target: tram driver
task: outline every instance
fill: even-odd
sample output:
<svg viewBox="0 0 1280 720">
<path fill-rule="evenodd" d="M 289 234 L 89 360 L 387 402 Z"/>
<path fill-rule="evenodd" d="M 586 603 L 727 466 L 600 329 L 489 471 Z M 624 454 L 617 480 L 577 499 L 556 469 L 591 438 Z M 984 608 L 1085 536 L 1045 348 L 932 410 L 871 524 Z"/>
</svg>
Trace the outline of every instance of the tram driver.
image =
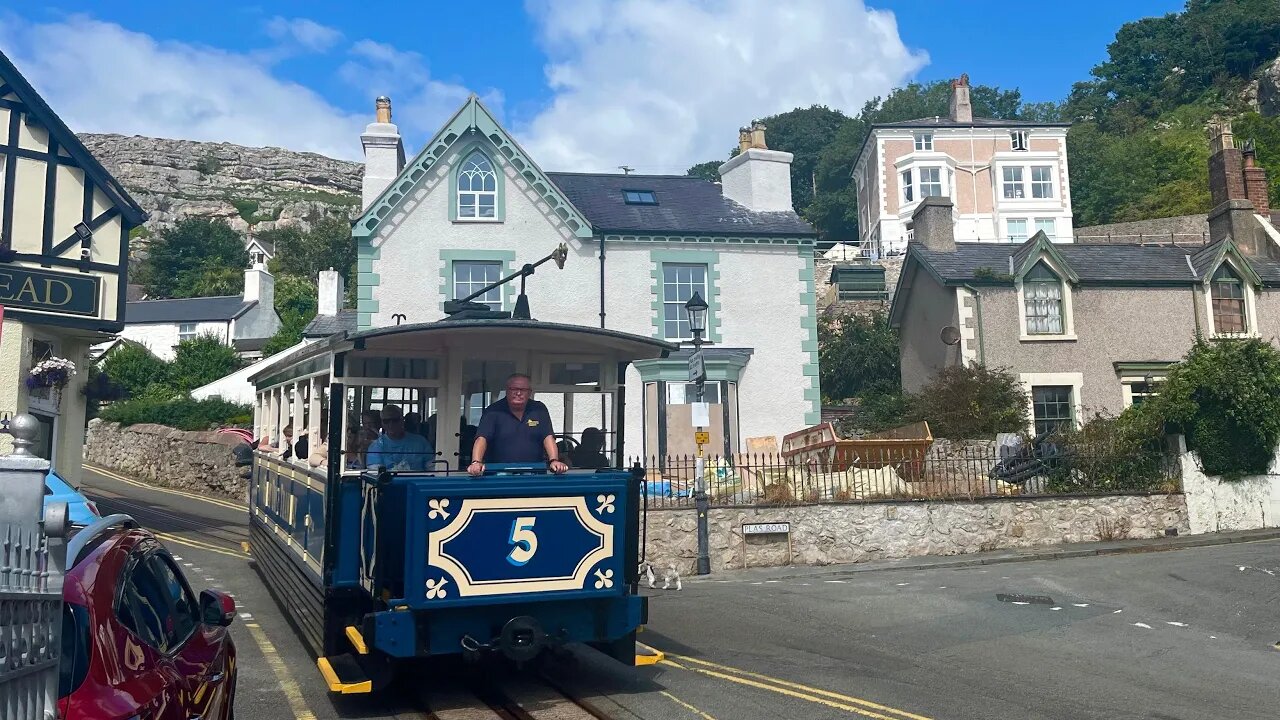
<svg viewBox="0 0 1280 720">
<path fill-rule="evenodd" d="M 560 460 L 549 411 L 543 403 L 532 399 L 533 392 L 531 378 L 524 374 L 513 374 L 506 380 L 505 397 L 491 404 L 485 409 L 478 426 L 471 454 L 472 461 L 466 470 L 471 476 L 480 476 L 485 470 L 484 459 L 501 463 L 541 463 L 545 458 L 549 470 L 558 475 L 567 471 L 568 466 Z"/>
</svg>

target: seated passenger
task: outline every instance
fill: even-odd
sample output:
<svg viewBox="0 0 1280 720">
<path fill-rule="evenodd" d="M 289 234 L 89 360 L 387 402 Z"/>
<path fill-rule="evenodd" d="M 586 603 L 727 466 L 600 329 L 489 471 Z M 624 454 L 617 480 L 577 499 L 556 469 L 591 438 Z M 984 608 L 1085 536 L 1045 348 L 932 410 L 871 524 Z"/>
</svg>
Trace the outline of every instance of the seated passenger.
<svg viewBox="0 0 1280 720">
<path fill-rule="evenodd" d="M 366 461 L 367 467 L 382 466 L 394 471 L 411 470 L 425 471 L 434 458 L 434 450 L 423 436 L 405 432 L 402 408 L 389 404 L 381 410 L 380 417 L 384 433 L 369 446 Z"/>
<path fill-rule="evenodd" d="M 368 446 L 363 440 L 361 429 L 353 425 L 348 427 L 345 437 L 343 449 L 343 463 L 344 469 L 349 470 L 363 469 L 365 465 L 365 456 Z"/>
<path fill-rule="evenodd" d="M 281 459 L 286 460 L 290 460 L 293 456 L 293 429 L 292 425 L 288 425 L 282 430 L 283 438 L 281 445 Z"/>
<path fill-rule="evenodd" d="M 599 428 L 589 427 L 583 430 L 580 444 L 572 454 L 572 459 L 574 467 L 596 469 L 610 468 L 610 464 L 603 452 L 605 440 L 604 434 Z"/>
</svg>

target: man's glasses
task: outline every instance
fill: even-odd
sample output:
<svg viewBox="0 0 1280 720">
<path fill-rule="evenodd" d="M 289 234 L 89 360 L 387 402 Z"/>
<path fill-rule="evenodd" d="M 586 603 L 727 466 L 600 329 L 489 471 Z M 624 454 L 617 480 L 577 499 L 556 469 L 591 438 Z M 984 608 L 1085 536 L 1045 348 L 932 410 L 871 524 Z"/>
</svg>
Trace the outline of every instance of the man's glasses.
<svg viewBox="0 0 1280 720">
<path fill-rule="evenodd" d="M 509 387 L 505 389 L 507 394 L 516 394 L 527 395 L 532 392 L 532 388 L 517 388 Z"/>
</svg>

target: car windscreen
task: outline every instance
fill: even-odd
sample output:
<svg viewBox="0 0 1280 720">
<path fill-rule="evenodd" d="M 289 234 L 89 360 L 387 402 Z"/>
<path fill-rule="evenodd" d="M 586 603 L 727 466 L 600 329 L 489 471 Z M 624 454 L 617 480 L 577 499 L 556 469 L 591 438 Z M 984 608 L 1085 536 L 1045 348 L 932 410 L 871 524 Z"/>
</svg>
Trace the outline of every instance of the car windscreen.
<svg viewBox="0 0 1280 720">
<path fill-rule="evenodd" d="M 64 602 L 63 609 L 60 664 L 59 669 L 59 698 L 66 697 L 76 690 L 83 682 L 88 672 L 91 658 L 89 616 L 87 607 Z"/>
</svg>

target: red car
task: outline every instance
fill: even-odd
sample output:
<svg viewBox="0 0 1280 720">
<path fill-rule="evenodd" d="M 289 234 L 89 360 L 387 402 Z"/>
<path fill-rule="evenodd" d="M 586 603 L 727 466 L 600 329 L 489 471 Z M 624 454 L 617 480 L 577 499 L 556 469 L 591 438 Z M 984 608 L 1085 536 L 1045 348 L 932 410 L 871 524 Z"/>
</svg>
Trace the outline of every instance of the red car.
<svg viewBox="0 0 1280 720">
<path fill-rule="evenodd" d="M 124 515 L 113 515 L 80 530 L 69 542 L 65 581 L 59 709 L 63 718 L 91 718 L 105 720 L 231 720 L 234 716 L 236 653 L 228 628 L 235 616 L 235 602 L 228 594 L 206 589 L 196 598 L 176 562 L 155 537 Z"/>
</svg>

